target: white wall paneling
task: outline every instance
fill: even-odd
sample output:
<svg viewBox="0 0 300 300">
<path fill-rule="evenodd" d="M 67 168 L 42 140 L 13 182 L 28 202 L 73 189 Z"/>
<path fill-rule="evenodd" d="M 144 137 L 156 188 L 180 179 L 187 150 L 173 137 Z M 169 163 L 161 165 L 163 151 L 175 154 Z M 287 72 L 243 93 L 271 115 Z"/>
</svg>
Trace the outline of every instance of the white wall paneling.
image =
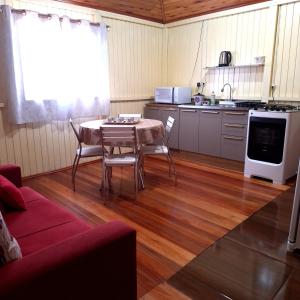
<svg viewBox="0 0 300 300">
<path fill-rule="evenodd" d="M 163 29 L 146 25 L 137 24 L 126 21 L 115 20 L 105 17 L 103 19 L 105 23 L 111 26 L 111 30 L 108 33 L 109 57 L 110 83 L 111 99 L 145 99 L 153 96 L 154 87 L 160 85 L 162 81 L 163 35 Z"/>
<path fill-rule="evenodd" d="M 274 95 L 276 100 L 284 100 L 291 101 L 300 99 L 300 25 L 300 2 L 281 5 L 279 11 L 278 26 L 275 55 L 273 79 L 273 84 L 276 86 Z"/>
<path fill-rule="evenodd" d="M 220 91 L 223 85 L 228 82 L 234 87 L 234 98 L 245 99 L 260 99 L 262 94 L 262 86 L 264 67 L 253 67 L 231 68 L 213 69 L 207 70 L 203 68 L 218 65 L 219 55 L 221 51 L 226 50 L 233 52 L 233 65 L 243 65 L 254 64 L 254 57 L 259 56 L 264 56 L 266 53 L 266 42 L 268 21 L 268 8 L 263 8 L 258 10 L 198 21 L 193 23 L 168 28 L 169 32 L 168 37 L 168 83 L 174 85 L 190 85 L 195 86 L 198 81 L 206 82 L 205 94 L 209 96 L 213 90 L 219 96 L 228 97 L 228 90 L 226 89 L 223 96 Z M 198 46 L 199 48 L 198 60 L 196 62 Z M 200 35 L 201 40 L 199 45 Z"/>
</svg>

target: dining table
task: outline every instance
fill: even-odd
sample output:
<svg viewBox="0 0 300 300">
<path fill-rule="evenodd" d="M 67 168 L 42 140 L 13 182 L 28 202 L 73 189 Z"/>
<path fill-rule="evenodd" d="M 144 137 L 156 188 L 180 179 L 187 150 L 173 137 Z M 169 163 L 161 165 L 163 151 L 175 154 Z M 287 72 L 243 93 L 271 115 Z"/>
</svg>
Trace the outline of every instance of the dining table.
<svg viewBox="0 0 300 300">
<path fill-rule="evenodd" d="M 137 131 L 137 142 L 139 145 L 148 144 L 152 144 L 156 141 L 163 138 L 165 134 L 165 129 L 163 124 L 161 121 L 152 119 L 144 119 L 142 118 L 136 122 L 136 124 L 129 125 L 127 124 L 114 124 L 108 123 L 108 119 L 101 119 L 88 121 L 80 124 L 79 131 L 80 140 L 87 145 L 101 145 L 100 131 L 100 127 L 117 126 L 135 126 Z"/>
</svg>

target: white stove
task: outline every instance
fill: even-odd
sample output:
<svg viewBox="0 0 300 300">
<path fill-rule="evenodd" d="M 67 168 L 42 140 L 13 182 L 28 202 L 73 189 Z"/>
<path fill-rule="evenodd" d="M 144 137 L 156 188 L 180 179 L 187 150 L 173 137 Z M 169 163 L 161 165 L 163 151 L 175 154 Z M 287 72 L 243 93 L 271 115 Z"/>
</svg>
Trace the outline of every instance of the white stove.
<svg viewBox="0 0 300 300">
<path fill-rule="evenodd" d="M 288 178 L 294 176 L 297 172 L 298 163 L 300 155 L 300 110 L 292 106 L 268 106 L 260 107 L 249 111 L 248 124 L 247 145 L 245 159 L 244 175 L 247 177 L 258 177 L 271 180 L 276 184 L 284 184 Z"/>
</svg>

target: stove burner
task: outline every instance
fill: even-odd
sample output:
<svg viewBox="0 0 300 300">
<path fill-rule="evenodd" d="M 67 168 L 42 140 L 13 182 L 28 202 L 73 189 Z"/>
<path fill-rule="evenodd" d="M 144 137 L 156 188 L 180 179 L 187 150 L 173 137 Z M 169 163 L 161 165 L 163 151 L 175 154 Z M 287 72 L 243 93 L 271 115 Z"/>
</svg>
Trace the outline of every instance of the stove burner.
<svg viewBox="0 0 300 300">
<path fill-rule="evenodd" d="M 276 104 L 267 104 L 263 105 L 259 105 L 254 107 L 254 110 L 258 110 L 273 111 L 280 112 L 293 111 L 298 110 L 298 107 L 290 105 Z"/>
<path fill-rule="evenodd" d="M 235 103 L 236 107 L 243 107 L 250 108 L 263 107 L 267 104 L 265 102 L 253 101 L 236 101 Z"/>
</svg>

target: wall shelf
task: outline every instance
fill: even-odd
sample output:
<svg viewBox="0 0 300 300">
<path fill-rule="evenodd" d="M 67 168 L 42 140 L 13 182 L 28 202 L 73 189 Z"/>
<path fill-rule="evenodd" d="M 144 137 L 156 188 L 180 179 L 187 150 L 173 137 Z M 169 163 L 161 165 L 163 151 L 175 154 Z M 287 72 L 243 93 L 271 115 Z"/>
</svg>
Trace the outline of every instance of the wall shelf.
<svg viewBox="0 0 300 300">
<path fill-rule="evenodd" d="M 245 65 L 240 65 L 228 66 L 218 67 L 220 66 L 204 67 L 203 69 L 207 70 L 224 69 L 228 69 L 245 68 L 258 67 L 262 67 L 266 64 L 249 64 Z"/>
</svg>

